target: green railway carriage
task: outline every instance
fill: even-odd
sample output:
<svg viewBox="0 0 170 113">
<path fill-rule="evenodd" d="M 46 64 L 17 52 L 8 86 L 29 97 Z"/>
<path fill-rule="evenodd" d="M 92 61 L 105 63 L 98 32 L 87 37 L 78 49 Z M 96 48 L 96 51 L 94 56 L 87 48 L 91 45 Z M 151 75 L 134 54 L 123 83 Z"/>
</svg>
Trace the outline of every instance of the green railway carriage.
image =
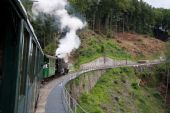
<svg viewBox="0 0 170 113">
<path fill-rule="evenodd" d="M 56 67 L 55 63 L 56 63 L 57 58 L 53 56 L 47 55 L 45 55 L 44 60 L 43 73 L 43 77 L 46 78 L 50 77 L 54 75 L 55 75 Z"/>
<path fill-rule="evenodd" d="M 56 74 L 61 75 L 68 73 L 68 68 L 63 60 L 64 59 L 58 59 L 55 57 L 44 54 L 39 43 L 32 27 L 28 19 L 27 14 L 21 2 L 17 0 L 2 0 L 0 10 L 2 16 L 0 19 L 0 26 L 1 30 L 0 37 L 0 113 L 32 113 L 35 111 L 35 107 L 38 97 L 40 85 L 41 81 L 45 78 L 51 77 L 51 76 Z M 44 61 L 44 56 L 47 66 L 43 70 Z"/>
<path fill-rule="evenodd" d="M 29 21 L 26 13 L 20 1 L 16 0 L 2 0 L 0 10 L 1 14 L 0 23 L 1 30 L 0 37 L 0 113 L 33 113 L 38 95 L 40 83 L 40 79 L 42 79 L 42 74 L 43 66 L 42 68 L 44 57 L 43 59 L 44 55 L 35 34 L 33 29 Z"/>
</svg>

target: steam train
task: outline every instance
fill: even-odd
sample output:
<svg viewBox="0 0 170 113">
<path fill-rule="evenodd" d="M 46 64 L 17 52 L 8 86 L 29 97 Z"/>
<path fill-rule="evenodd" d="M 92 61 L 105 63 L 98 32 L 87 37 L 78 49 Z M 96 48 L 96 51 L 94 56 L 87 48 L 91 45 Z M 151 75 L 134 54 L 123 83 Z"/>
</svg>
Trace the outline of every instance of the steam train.
<svg viewBox="0 0 170 113">
<path fill-rule="evenodd" d="M 35 34 L 33 28 L 30 23 L 26 12 L 21 2 L 17 0 L 2 0 L 0 9 L 1 15 L 3 15 L 0 19 L 0 26 L 1 30 L 0 37 L 0 75 L 0 113 L 34 113 L 37 100 L 38 99 L 40 84 L 43 79 L 53 75 L 57 73 L 61 74 L 65 74 L 68 70 L 65 65 L 65 67 L 59 67 L 67 64 L 58 64 L 59 62 L 63 62 L 62 59 L 53 58 L 44 54 L 39 43 Z M 44 57 L 48 57 L 45 62 L 49 66 L 47 75 L 43 75 Z"/>
<path fill-rule="evenodd" d="M 68 65 L 64 60 L 64 59 L 48 55 L 45 55 L 44 58 L 44 63 L 43 72 L 43 76 L 44 80 L 50 78 L 50 77 L 61 76 L 67 74 L 69 72 Z"/>
</svg>

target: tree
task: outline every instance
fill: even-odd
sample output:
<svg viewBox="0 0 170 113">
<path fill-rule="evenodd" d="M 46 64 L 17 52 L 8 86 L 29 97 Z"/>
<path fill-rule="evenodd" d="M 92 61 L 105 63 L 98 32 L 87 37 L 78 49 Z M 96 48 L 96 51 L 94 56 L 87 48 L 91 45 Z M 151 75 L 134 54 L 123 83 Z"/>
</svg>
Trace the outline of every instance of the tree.
<svg viewBox="0 0 170 113">
<path fill-rule="evenodd" d="M 168 91 L 169 87 L 170 78 L 169 80 L 170 76 L 170 41 L 168 41 L 166 48 L 167 48 L 166 55 L 166 79 L 167 77 L 166 82 L 166 88 L 165 101 L 165 105 L 167 101 L 166 102 L 167 99 L 167 97 L 169 90 Z"/>
<path fill-rule="evenodd" d="M 96 32 L 102 33 L 107 35 L 108 34 L 113 34 L 112 32 L 114 31 L 118 32 L 127 31 L 131 31 L 144 34 L 148 34 L 152 35 L 153 33 L 153 28 L 156 27 L 158 28 L 162 26 L 167 31 L 169 31 L 170 17 L 170 10 L 160 9 L 154 8 L 142 0 L 92 0 L 70 0 L 71 3 L 78 12 L 83 13 L 83 15 L 85 15 L 90 28 Z"/>
</svg>

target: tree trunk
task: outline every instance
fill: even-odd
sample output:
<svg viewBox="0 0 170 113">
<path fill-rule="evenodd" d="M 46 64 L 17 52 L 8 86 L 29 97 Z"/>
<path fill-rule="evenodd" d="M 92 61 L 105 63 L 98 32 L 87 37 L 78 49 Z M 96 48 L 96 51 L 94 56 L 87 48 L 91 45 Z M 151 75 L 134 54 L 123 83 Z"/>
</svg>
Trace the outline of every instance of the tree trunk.
<svg viewBox="0 0 170 113">
<path fill-rule="evenodd" d="M 93 14 L 93 18 L 92 23 L 93 21 L 92 25 L 93 31 L 95 30 L 95 13 Z"/>
<path fill-rule="evenodd" d="M 169 64 L 166 64 L 167 74 L 166 89 L 165 100 L 165 105 L 167 102 L 167 98 L 169 86 L 169 70 L 167 65 Z"/>
</svg>

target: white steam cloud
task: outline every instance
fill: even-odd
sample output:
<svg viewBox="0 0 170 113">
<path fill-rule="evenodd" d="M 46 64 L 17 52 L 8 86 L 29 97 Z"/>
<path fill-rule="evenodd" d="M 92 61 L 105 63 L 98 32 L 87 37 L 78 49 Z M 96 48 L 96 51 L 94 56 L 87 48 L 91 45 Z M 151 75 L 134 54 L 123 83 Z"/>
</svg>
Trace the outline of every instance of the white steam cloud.
<svg viewBox="0 0 170 113">
<path fill-rule="evenodd" d="M 52 15 L 53 16 L 58 20 L 59 20 L 60 24 L 60 30 L 63 31 L 65 30 L 63 29 L 67 29 L 69 30 L 66 34 L 62 39 L 60 39 L 59 43 L 59 47 L 56 51 L 56 56 L 58 56 L 60 58 L 64 58 L 66 60 L 72 51 L 79 48 L 80 44 L 81 43 L 79 38 L 77 34 L 76 33 L 77 30 L 81 29 L 86 26 L 86 22 L 83 22 L 78 18 L 74 16 L 68 14 L 68 10 L 67 12 L 66 7 L 68 5 L 68 1 L 66 0 L 39 0 L 39 1 L 34 3 L 33 5 L 33 9 L 32 10 L 34 15 L 37 16 L 41 12 Z"/>
</svg>

